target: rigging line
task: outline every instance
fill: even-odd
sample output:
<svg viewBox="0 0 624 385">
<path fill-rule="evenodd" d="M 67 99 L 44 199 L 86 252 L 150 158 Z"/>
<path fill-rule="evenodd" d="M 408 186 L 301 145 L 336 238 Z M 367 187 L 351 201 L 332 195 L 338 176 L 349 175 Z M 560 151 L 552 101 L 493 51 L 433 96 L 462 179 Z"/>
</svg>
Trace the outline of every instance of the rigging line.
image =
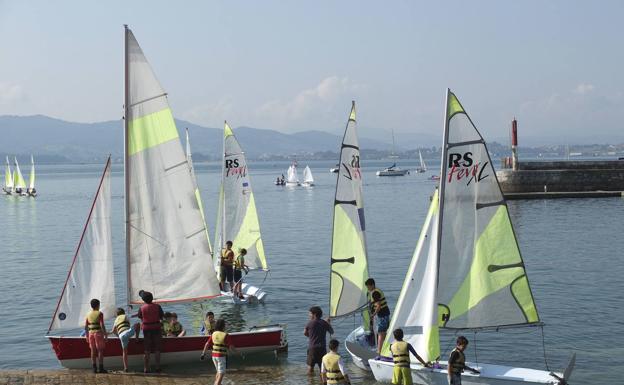
<svg viewBox="0 0 624 385">
<path fill-rule="evenodd" d="M 550 371 L 549 364 L 548 366 L 546 351 L 545 345 L 545 341 L 544 328 L 542 324 L 540 327 L 541 330 L 542 340 L 543 353 L 545 366 L 547 371 Z"/>
<path fill-rule="evenodd" d="M 475 363 L 478 368 L 478 358 L 477 341 L 477 331 L 474 331 L 474 343 L 475 359 Z"/>
<path fill-rule="evenodd" d="M 148 234 L 137 227 L 131 224 L 129 224 L 129 226 L 137 231 L 142 234 L 158 243 L 162 246 L 167 246 L 166 244 L 162 242 Z"/>
</svg>

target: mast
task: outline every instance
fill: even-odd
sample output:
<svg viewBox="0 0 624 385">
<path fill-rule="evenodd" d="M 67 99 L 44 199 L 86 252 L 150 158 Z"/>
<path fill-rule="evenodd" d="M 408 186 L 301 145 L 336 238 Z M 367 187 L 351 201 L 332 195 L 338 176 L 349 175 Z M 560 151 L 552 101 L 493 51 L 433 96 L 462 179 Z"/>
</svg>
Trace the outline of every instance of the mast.
<svg viewBox="0 0 624 385">
<path fill-rule="evenodd" d="M 448 167 L 447 162 L 448 154 L 447 156 L 448 148 L 448 143 L 447 145 L 449 128 L 448 109 L 449 98 L 450 92 L 450 88 L 447 88 L 446 92 L 446 96 L 444 116 L 444 127 L 443 140 L 441 152 L 442 159 L 441 159 L 440 182 L 440 187 L 438 191 L 439 197 L 439 213 L 437 233 L 437 245 L 436 249 L 438 270 L 436 287 L 439 287 L 439 272 L 441 249 L 441 240 L 443 217 L 444 199 L 444 195 L 446 183 L 444 171 Z"/>
<path fill-rule="evenodd" d="M 128 75 L 129 77 L 128 59 L 129 55 L 128 50 L 128 36 L 129 30 L 127 24 L 124 24 L 124 52 L 125 50 L 124 59 L 124 177 L 125 195 L 124 199 L 125 207 L 125 247 L 126 251 L 127 299 L 127 303 L 130 307 L 131 290 L 130 279 L 130 227 L 129 220 L 130 216 L 129 209 L 129 183 L 130 177 L 129 173 L 128 152 L 128 114 L 129 108 L 128 104 L 129 98 Z"/>
</svg>

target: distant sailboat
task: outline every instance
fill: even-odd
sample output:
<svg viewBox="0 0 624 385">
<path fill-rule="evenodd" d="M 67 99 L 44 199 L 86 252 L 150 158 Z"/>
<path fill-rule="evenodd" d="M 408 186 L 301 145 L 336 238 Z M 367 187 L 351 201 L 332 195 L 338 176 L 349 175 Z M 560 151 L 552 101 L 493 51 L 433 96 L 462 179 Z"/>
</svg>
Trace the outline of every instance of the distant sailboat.
<svg viewBox="0 0 624 385">
<path fill-rule="evenodd" d="M 382 170 L 377 171 L 376 174 L 378 176 L 403 176 L 409 174 L 409 170 L 398 167 L 395 162 L 393 165 Z M 392 129 L 392 142 L 393 140 L 392 152 L 389 158 L 392 159 L 397 159 L 400 157 L 395 154 L 395 145 L 394 132 Z"/>
<path fill-rule="evenodd" d="M 292 162 L 294 163 L 289 166 L 287 173 L 286 185 L 289 186 L 299 186 L 300 182 L 298 176 L 297 167 L 296 162 Z"/>
<path fill-rule="evenodd" d="M 35 171 L 34 158 L 32 154 L 31 156 L 31 166 L 29 178 L 29 185 L 27 189 L 27 194 L 32 197 L 36 197 L 37 193 L 36 189 L 35 188 Z"/>
<path fill-rule="evenodd" d="M 6 156 L 5 177 L 5 186 L 4 184 L 3 190 L 7 195 L 11 195 L 13 192 L 14 187 L 13 174 L 12 174 L 9 161 L 8 156 Z"/>
<path fill-rule="evenodd" d="M 26 190 L 26 183 L 19 167 L 19 164 L 16 157 L 14 159 L 14 165 L 15 169 L 13 174 L 14 180 L 14 189 L 15 193 L 22 196 L 26 196 L 27 195 Z"/>
<path fill-rule="evenodd" d="M 393 129 L 391 130 L 392 134 L 392 150 L 391 155 L 388 156 L 389 159 L 398 159 L 399 157 L 400 156 L 396 155 L 395 148 L 395 140 L 394 131 Z"/>
<path fill-rule="evenodd" d="M 418 149 L 420 164 L 420 166 L 416 169 L 417 173 L 423 173 L 427 171 L 427 168 L 425 163 L 422 157 L 421 151 L 419 150 Z"/>
<path fill-rule="evenodd" d="M 309 166 L 306 166 L 303 173 L 303 180 L 304 178 L 302 185 L 303 186 L 307 187 L 314 186 L 314 181 L 311 170 L 310 170 Z"/>
</svg>

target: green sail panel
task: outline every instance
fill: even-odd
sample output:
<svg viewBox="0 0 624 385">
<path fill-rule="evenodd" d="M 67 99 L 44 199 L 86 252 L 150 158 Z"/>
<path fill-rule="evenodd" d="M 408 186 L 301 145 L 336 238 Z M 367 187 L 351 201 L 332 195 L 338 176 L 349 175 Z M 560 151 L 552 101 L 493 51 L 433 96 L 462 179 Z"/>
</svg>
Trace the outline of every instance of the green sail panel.
<svg viewBox="0 0 624 385">
<path fill-rule="evenodd" d="M 337 317 L 347 315 L 357 311 L 367 304 L 365 281 L 368 277 L 368 267 L 365 236 L 365 225 L 362 189 L 362 175 L 360 167 L 360 154 L 356 128 L 355 111 L 354 101 L 346 128 L 341 148 L 340 165 L 337 181 L 334 208 L 332 246 L 330 284 L 330 317 Z"/>
<path fill-rule="evenodd" d="M 439 325 L 446 328 L 480 328 L 537 323 L 539 318 L 527 278 L 526 273 L 505 200 L 499 186 L 484 140 L 455 96 L 449 91 L 447 101 L 447 131 L 445 137 L 441 182 L 442 200 L 442 212 L 439 237 L 438 310 Z"/>
<path fill-rule="evenodd" d="M 17 189 L 21 189 L 25 191 L 26 187 L 26 183 L 21 172 L 17 158 L 14 158 L 14 165 L 15 169 L 13 174 L 14 178 L 14 188 Z"/>
<path fill-rule="evenodd" d="M 217 223 L 217 233 L 215 239 L 215 245 L 222 250 L 228 240 L 232 240 L 235 253 L 242 248 L 246 249 L 245 263 L 251 269 L 258 269 L 267 270 L 268 266 L 261 236 L 259 220 L 245 155 L 232 130 L 226 122 L 224 128 L 224 151 L 222 175 L 222 183 L 220 191 L 219 207 Z M 219 263 L 219 258 L 215 258 L 215 264 Z"/>
<path fill-rule="evenodd" d="M 180 302 L 198 300 L 221 294 L 211 260 L 210 248 L 206 234 L 206 227 L 196 195 L 196 187 L 189 172 L 189 167 L 165 93 L 153 72 L 132 32 L 126 28 L 127 57 L 126 144 L 127 211 L 128 285 L 128 302 L 140 304 L 139 289 L 152 292 L 156 302 Z"/>
</svg>

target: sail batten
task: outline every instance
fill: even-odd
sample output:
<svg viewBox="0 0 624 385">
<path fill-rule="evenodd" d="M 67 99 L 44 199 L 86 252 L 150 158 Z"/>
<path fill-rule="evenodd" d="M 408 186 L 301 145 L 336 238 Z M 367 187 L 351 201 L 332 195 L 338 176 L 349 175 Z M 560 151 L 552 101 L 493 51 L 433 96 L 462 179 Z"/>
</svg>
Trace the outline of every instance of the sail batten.
<svg viewBox="0 0 624 385">
<path fill-rule="evenodd" d="M 197 190 L 188 166 L 180 167 L 188 164 L 165 92 L 156 78 L 131 30 L 126 28 L 127 75 L 126 84 L 126 176 L 128 287 L 128 303 L 140 303 L 139 290 L 151 291 L 154 296 L 154 302 L 186 302 L 215 296 L 220 294 L 214 270 L 211 263 L 211 251 L 207 235 L 205 223 L 197 197 Z"/>
<path fill-rule="evenodd" d="M 355 102 L 353 102 L 341 147 L 340 162 L 340 168 L 338 173 L 334 203 L 332 250 L 330 262 L 330 317 L 339 317 L 354 313 L 366 307 L 367 302 L 366 290 L 364 283 L 368 276 L 368 267 L 365 234 L 365 226 L 359 149 L 356 126 Z"/>
</svg>

